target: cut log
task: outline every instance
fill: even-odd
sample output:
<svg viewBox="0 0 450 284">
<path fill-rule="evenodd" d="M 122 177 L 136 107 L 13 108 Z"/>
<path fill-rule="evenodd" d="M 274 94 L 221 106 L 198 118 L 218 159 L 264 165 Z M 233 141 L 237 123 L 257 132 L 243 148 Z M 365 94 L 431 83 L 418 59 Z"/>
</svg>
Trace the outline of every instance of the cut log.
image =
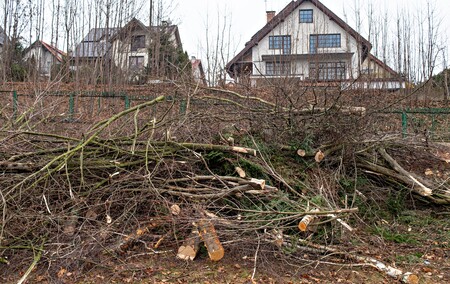
<svg viewBox="0 0 450 284">
<path fill-rule="evenodd" d="M 299 231 L 305 232 L 307 229 L 309 224 L 315 219 L 316 215 L 305 215 L 300 222 L 299 221 L 298 228 L 301 230 Z M 319 210 L 317 209 L 315 209 L 310 212 L 319 212 Z"/>
<path fill-rule="evenodd" d="M 249 184 L 253 187 L 257 189 L 259 189 L 264 190 L 265 186 L 265 180 L 263 180 L 252 178 L 251 180 L 250 178 Z"/>
<path fill-rule="evenodd" d="M 188 260 L 194 260 L 199 250 L 201 241 L 200 236 L 198 230 L 194 229 L 186 239 L 183 244 L 179 247 L 177 257 L 181 259 Z"/>
<path fill-rule="evenodd" d="M 177 216 L 181 213 L 181 208 L 176 204 L 172 205 L 170 208 L 170 212 L 171 210 L 172 215 Z"/>
<path fill-rule="evenodd" d="M 315 155 L 315 160 L 318 164 L 319 163 L 323 160 L 325 156 L 323 152 L 320 149 Z"/>
<path fill-rule="evenodd" d="M 306 155 L 306 151 L 302 149 L 298 149 L 297 152 L 297 154 L 301 157 L 305 157 Z"/>
<path fill-rule="evenodd" d="M 235 167 L 235 169 L 238 174 L 241 178 L 245 178 L 246 177 L 246 173 L 243 169 L 239 167 Z"/>
<path fill-rule="evenodd" d="M 213 225 L 209 220 L 202 219 L 193 224 L 197 227 L 200 236 L 204 243 L 208 251 L 209 256 L 212 261 L 218 261 L 222 259 L 224 255 L 224 249 L 218 237 L 215 229 Z"/>
</svg>

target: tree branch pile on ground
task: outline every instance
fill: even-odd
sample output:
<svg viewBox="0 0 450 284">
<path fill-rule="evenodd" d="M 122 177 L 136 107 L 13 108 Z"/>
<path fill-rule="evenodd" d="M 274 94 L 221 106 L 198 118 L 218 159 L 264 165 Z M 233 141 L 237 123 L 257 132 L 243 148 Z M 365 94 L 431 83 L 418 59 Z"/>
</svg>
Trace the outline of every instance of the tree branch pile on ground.
<svg viewBox="0 0 450 284">
<path fill-rule="evenodd" d="M 320 131 L 313 132 L 312 128 L 323 125 L 323 140 L 333 138 L 339 132 L 329 120 L 339 114 L 343 129 L 350 129 L 350 122 L 357 117 L 361 128 L 370 121 L 363 108 L 330 106 L 294 108 L 234 92 L 213 89 L 208 91 L 222 94 L 214 96 L 203 93 L 186 97 L 186 111 L 177 115 L 173 112 L 173 102 L 166 102 L 163 96 L 132 107 L 98 123 L 77 138 L 28 130 L 26 119 L 1 130 L 0 157 L 1 216 L 0 241 L 0 258 L 18 270 L 23 265 L 24 255 L 35 252 L 54 270 L 62 266 L 82 268 L 105 263 L 105 259 L 118 261 L 138 247 L 149 253 L 160 253 L 169 247 L 183 259 L 194 259 L 203 242 L 212 260 L 220 260 L 229 250 L 251 250 L 263 243 L 273 250 L 293 254 L 303 250 L 327 253 L 374 267 L 407 283 L 415 283 L 415 276 L 368 257 L 348 253 L 336 246 L 325 246 L 320 239 L 309 240 L 318 226 L 349 235 L 353 231 L 349 217 L 359 209 L 341 200 L 332 179 L 304 177 L 305 173 L 330 169 L 339 175 L 354 167 L 381 182 L 400 184 L 421 198 L 440 204 L 449 204 L 450 197 L 445 180 L 430 180 L 437 174 L 436 169 L 424 169 L 426 176 L 421 176 L 403 164 L 412 156 L 394 155 L 410 150 L 424 158 L 443 159 L 443 148 L 391 139 L 364 142 L 353 140 L 356 136 L 336 139 L 331 143 L 317 145 L 307 141 L 321 135 Z M 144 120 L 142 114 L 149 115 L 148 109 L 162 108 Z M 280 164 L 299 167 L 295 169 L 284 169 Z M 437 151 L 433 157 L 425 155 L 425 151 Z M 195 105 L 193 100 L 204 101 L 205 105 Z M 51 267 L 56 260 L 59 267 Z M 298 143 L 282 143 L 290 140 Z"/>
</svg>

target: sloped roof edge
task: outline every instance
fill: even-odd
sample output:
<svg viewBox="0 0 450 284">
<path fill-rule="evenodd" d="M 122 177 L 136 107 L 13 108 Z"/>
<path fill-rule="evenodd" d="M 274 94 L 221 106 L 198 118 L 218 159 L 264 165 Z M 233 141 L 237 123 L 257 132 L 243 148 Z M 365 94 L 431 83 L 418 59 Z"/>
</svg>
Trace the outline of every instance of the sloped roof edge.
<svg viewBox="0 0 450 284">
<path fill-rule="evenodd" d="M 373 61 L 379 65 L 389 73 L 394 76 L 397 77 L 399 76 L 399 73 L 394 70 L 381 60 L 377 58 L 377 57 L 370 53 L 369 52 L 368 59 Z"/>
<path fill-rule="evenodd" d="M 32 44 L 26 49 L 25 48 L 25 53 L 27 52 L 36 46 L 40 44 L 41 46 L 47 50 L 60 62 L 62 62 L 64 57 L 68 55 L 66 53 L 51 45 L 41 40 L 37 40 Z"/>
</svg>

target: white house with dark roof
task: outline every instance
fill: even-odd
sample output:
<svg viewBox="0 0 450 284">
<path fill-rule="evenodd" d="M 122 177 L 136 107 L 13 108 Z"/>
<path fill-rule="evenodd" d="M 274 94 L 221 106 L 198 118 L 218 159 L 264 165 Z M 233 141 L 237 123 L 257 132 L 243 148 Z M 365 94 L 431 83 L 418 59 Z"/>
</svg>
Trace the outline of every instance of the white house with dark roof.
<svg viewBox="0 0 450 284">
<path fill-rule="evenodd" d="M 90 68 L 101 69 L 107 64 L 111 67 L 122 71 L 132 77 L 145 73 L 145 68 L 152 64 L 155 65 L 163 65 L 158 62 L 151 62 L 151 50 L 162 50 L 166 52 L 177 52 L 182 46 L 178 28 L 176 25 L 170 25 L 166 22 L 159 26 L 147 26 L 135 18 L 134 18 L 121 28 L 97 28 L 91 29 L 84 39 L 77 45 L 72 53 L 71 59 L 72 69 L 76 69 L 80 67 L 85 70 Z M 163 39 L 167 39 L 168 44 L 174 48 L 164 49 L 154 43 L 159 42 Z M 161 54 L 157 60 L 166 60 L 167 54 Z"/>
<path fill-rule="evenodd" d="M 177 50 L 182 49 L 182 45 L 178 28 L 176 25 L 171 25 L 167 22 L 163 22 L 161 26 L 146 26 L 140 21 L 134 18 L 121 29 L 111 38 L 113 59 L 114 65 L 123 70 L 127 70 L 131 74 L 137 74 L 144 71 L 144 67 L 151 65 L 157 65 L 162 62 L 151 62 L 152 58 L 159 58 L 156 60 L 166 60 L 165 56 L 161 53 L 167 52 L 166 57 Z M 151 52 L 159 52 L 160 54 L 152 56 Z"/>
<path fill-rule="evenodd" d="M 68 54 L 51 45 L 40 40 L 37 40 L 24 51 L 24 60 L 30 63 L 30 67 L 31 66 L 36 69 L 39 75 L 46 77 L 50 77 L 51 75 L 52 69 L 55 65 L 62 64 Z"/>
<path fill-rule="evenodd" d="M 354 86 L 357 79 L 364 77 L 382 82 L 389 81 L 388 88 L 399 88 L 403 85 L 398 79 L 398 74 L 370 53 L 372 46 L 369 42 L 318 0 L 299 0 L 290 2 L 278 15 L 271 11 L 267 12 L 267 24 L 252 37 L 250 41 L 246 43 L 245 48 L 228 63 L 226 68 L 229 75 L 237 81 L 244 78 L 249 78 L 254 86 L 258 82 L 282 78 L 293 78 L 310 83 L 327 82 L 346 82 L 346 87 Z"/>
</svg>

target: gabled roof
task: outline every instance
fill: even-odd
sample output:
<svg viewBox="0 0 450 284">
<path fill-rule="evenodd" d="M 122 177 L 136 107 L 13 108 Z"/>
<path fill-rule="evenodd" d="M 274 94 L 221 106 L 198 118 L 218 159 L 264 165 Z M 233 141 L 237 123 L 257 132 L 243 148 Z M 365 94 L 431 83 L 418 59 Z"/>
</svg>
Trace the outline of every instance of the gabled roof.
<svg viewBox="0 0 450 284">
<path fill-rule="evenodd" d="M 395 77 L 397 77 L 400 75 L 385 63 L 376 57 L 372 54 L 370 53 L 368 56 L 368 60 L 373 61 L 381 67 L 386 71 Z"/>
<path fill-rule="evenodd" d="M 106 38 L 106 36 L 109 32 L 109 38 L 113 37 L 117 32 L 120 29 L 118 28 L 107 28 L 109 29 L 103 28 L 92 28 L 86 36 L 82 41 L 83 42 L 97 42 L 101 40 L 105 40 Z"/>
<path fill-rule="evenodd" d="M 119 28 L 92 28 L 82 41 L 76 46 L 74 51 L 71 57 L 86 58 L 97 58 L 104 57 L 111 48 L 111 43 L 106 41 L 107 38 L 112 38 L 119 30 Z"/>
<path fill-rule="evenodd" d="M 194 58 L 196 57 L 192 57 L 191 60 L 192 72 L 196 81 L 199 82 L 199 81 L 205 85 L 207 85 L 206 79 L 202 63 L 203 62 L 199 59 Z M 194 72 L 197 71 L 198 71 L 199 78 L 194 75 L 198 75 Z"/>
<path fill-rule="evenodd" d="M 257 45 L 259 41 L 269 34 L 277 25 L 281 23 L 291 14 L 302 4 L 306 2 L 310 2 L 314 5 L 332 20 L 338 24 L 342 28 L 352 36 L 366 48 L 362 50 L 364 57 L 367 56 L 372 46 L 369 41 L 368 41 L 334 13 L 324 5 L 318 0 L 299 0 L 291 2 L 279 13 L 260 30 L 253 36 L 250 41 L 246 43 L 245 48 L 228 63 L 226 67 L 227 71 L 231 73 L 232 66 L 240 61 L 240 59 L 250 52 L 253 47 Z"/>
<path fill-rule="evenodd" d="M 113 36 L 112 36 L 110 40 L 111 42 L 115 40 L 119 37 L 124 36 L 128 36 L 130 32 L 136 30 L 136 29 L 140 29 L 144 30 L 145 33 L 148 33 L 150 31 L 148 27 L 143 24 L 142 22 L 135 18 L 133 18 L 123 27 L 119 29 L 119 31 Z"/>
<path fill-rule="evenodd" d="M 63 62 L 64 57 L 68 56 L 67 55 L 66 53 L 51 45 L 46 43 L 45 42 L 40 40 L 37 40 L 25 50 L 25 53 L 34 48 L 43 48 L 52 54 L 59 62 Z"/>
<path fill-rule="evenodd" d="M 179 33 L 178 26 L 174 25 L 150 26 L 152 27 L 145 26 L 142 22 L 135 18 L 134 18 L 121 28 L 114 27 L 106 29 L 107 28 L 92 28 L 89 32 L 77 46 L 72 54 L 72 57 L 83 58 L 98 58 L 105 57 L 111 49 L 112 45 L 112 42 L 121 36 L 128 36 L 132 30 L 141 29 L 146 33 L 166 31 L 175 35 L 177 47 L 182 47 Z"/>
<path fill-rule="evenodd" d="M 133 18 L 110 39 L 111 42 L 115 40 L 121 36 L 128 36 L 132 30 L 133 31 L 139 29 L 143 30 L 145 34 L 146 33 L 154 34 L 161 33 L 174 34 L 176 41 L 177 47 L 182 48 L 181 40 L 178 27 L 177 25 L 173 25 L 165 24 L 157 26 L 145 26 L 142 22 L 135 18 Z"/>
</svg>

